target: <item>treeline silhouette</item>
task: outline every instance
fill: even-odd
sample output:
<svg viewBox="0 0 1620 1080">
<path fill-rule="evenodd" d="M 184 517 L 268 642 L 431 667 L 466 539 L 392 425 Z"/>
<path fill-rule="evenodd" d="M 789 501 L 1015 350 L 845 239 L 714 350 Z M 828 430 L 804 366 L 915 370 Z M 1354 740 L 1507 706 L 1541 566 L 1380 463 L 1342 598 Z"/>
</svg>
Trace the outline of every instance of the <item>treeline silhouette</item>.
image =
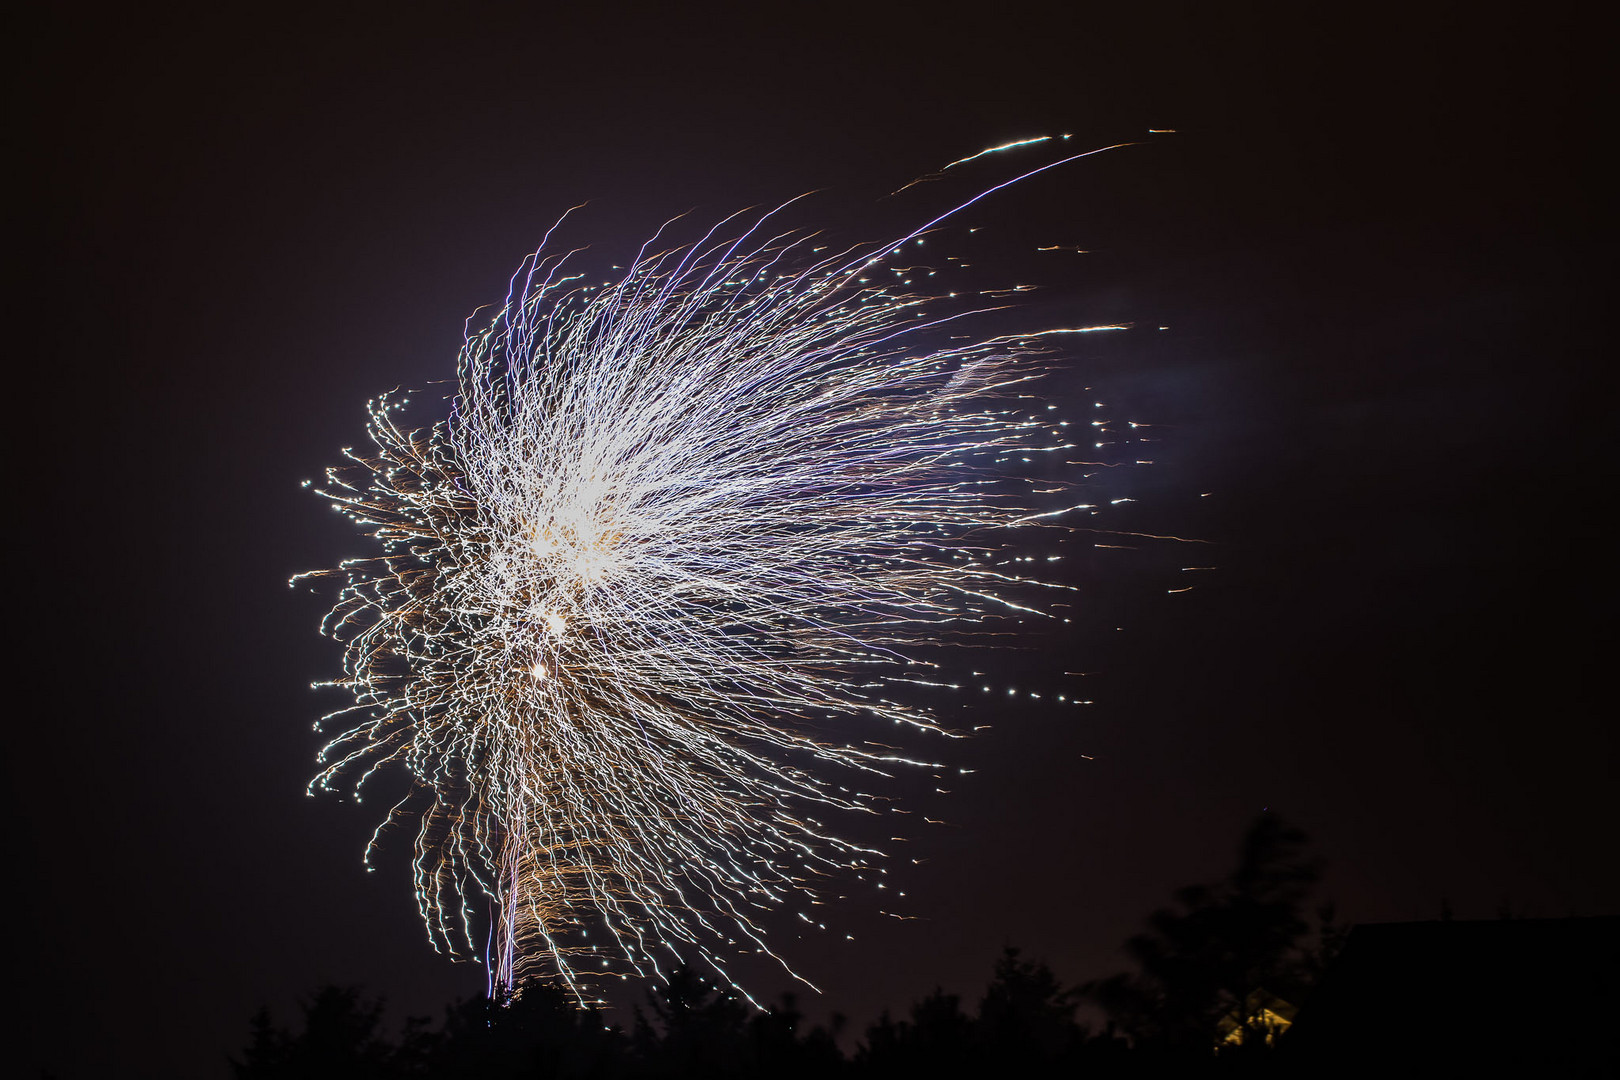
<svg viewBox="0 0 1620 1080">
<path fill-rule="evenodd" d="M 441 1024 L 411 1017 L 396 1040 L 384 1036 L 382 1004 L 356 988 L 326 986 L 305 1003 L 299 1032 L 276 1026 L 266 1009 L 253 1018 L 249 1044 L 232 1063 L 239 1080 L 342 1077 L 357 1080 L 423 1077 L 716 1078 L 1032 1076 L 1059 1075 L 1138 1076 L 1274 1072 L 1280 1035 L 1344 933 L 1324 909 L 1313 927 L 1304 909 L 1320 868 L 1305 855 L 1305 835 L 1265 814 L 1246 831 L 1235 870 L 1218 883 L 1183 888 L 1127 945 L 1136 969 L 1079 986 L 1064 986 L 1047 965 L 1008 948 L 974 1008 L 940 989 L 915 1002 L 902 1019 L 883 1014 L 846 1053 L 840 1048 L 843 1020 L 809 1027 L 792 994 L 760 1013 L 686 969 L 649 992 L 628 1030 L 607 1026 L 601 1013 L 580 1009 L 558 989 L 534 985 L 506 1004 L 474 999 L 452 1005 Z M 1108 1018 L 1098 1031 L 1077 1020 L 1076 1012 L 1087 1001 Z"/>
<path fill-rule="evenodd" d="M 1079 994 L 1063 987 L 1047 967 L 1008 950 L 975 1013 L 964 1010 L 958 996 L 937 991 L 912 1005 L 908 1019 L 883 1017 L 869 1027 L 852 1056 L 838 1047 L 839 1018 L 830 1026 L 807 1026 L 792 994 L 760 1013 L 682 969 L 652 992 L 628 1031 L 607 1027 L 600 1012 L 576 1008 L 571 998 L 550 987 L 531 987 L 507 1005 L 474 998 L 451 1006 L 439 1027 L 422 1018 L 409 1018 L 399 1039 L 384 1038 L 382 1004 L 349 987 L 325 986 L 303 1005 L 303 1029 L 295 1035 L 275 1026 L 263 1010 L 254 1019 L 250 1044 L 233 1065 L 239 1078 L 360 1078 L 382 1080 L 411 1077 L 578 1078 L 913 1076 L 981 1076 L 1012 1068 L 1016 1075 L 1119 1060 L 1128 1052 L 1125 1040 L 1111 1033 L 1095 1036 L 1074 1019 Z"/>
</svg>

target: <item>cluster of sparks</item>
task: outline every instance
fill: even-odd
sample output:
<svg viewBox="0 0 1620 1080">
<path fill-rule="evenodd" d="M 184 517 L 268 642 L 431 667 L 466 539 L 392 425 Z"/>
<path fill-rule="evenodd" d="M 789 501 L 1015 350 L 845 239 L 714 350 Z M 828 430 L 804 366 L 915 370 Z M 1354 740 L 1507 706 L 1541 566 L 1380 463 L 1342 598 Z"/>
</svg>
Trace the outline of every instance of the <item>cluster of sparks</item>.
<svg viewBox="0 0 1620 1080">
<path fill-rule="evenodd" d="M 414 889 L 430 938 L 442 949 L 487 960 L 493 986 L 514 990 L 531 978 L 555 979 L 587 1002 L 600 977 L 661 976 L 676 964 L 705 964 L 729 982 L 734 956 L 772 952 L 762 925 L 767 913 L 819 904 L 842 877 L 881 875 L 881 852 L 845 838 L 828 822 L 844 812 L 886 813 L 863 781 L 918 762 L 875 739 L 894 726 L 946 733 L 903 687 L 931 681 L 924 647 L 999 614 L 1041 614 L 1027 570 L 1007 558 L 1005 530 L 1042 526 L 1075 507 L 1066 483 L 1008 480 L 1006 461 L 1070 449 L 1070 435 L 1029 394 L 1054 335 L 1105 328 L 1081 327 L 982 338 L 964 334 L 977 305 L 912 290 L 898 260 L 948 214 L 882 246 L 831 250 L 811 236 L 772 229 L 775 213 L 721 223 L 693 244 L 649 240 L 619 279 L 587 285 L 571 254 L 536 253 L 522 266 L 502 307 L 467 334 L 448 416 L 421 428 L 404 424 L 405 394 L 382 395 L 369 406 L 369 449 L 329 472 L 318 492 L 375 538 L 381 553 L 339 565 L 340 594 L 322 629 L 345 646 L 342 686 L 353 701 L 321 722 L 332 733 L 311 790 L 343 784 L 355 793 L 385 765 L 403 769 L 411 788 L 381 824 L 414 828 Z"/>
</svg>

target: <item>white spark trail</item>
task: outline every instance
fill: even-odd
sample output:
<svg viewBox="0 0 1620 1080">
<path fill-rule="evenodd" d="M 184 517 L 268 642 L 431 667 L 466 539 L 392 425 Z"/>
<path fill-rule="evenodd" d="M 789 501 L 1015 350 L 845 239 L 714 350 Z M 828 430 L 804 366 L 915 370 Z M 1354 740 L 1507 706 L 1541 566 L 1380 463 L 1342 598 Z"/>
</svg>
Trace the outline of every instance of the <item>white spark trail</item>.
<svg viewBox="0 0 1620 1080">
<path fill-rule="evenodd" d="M 1068 452 L 1019 391 L 1042 371 L 1037 339 L 1117 327 L 1064 328 L 943 343 L 937 327 L 975 314 L 858 277 L 950 214 L 891 243 L 825 255 L 802 234 L 768 235 L 775 210 L 742 227 L 729 218 L 694 243 L 657 250 L 662 228 L 618 280 L 592 286 L 544 247 L 522 264 L 503 305 L 468 328 L 449 416 L 421 430 L 400 425 L 406 394 L 384 394 L 369 406 L 370 450 L 329 473 L 319 493 L 376 539 L 381 553 L 325 572 L 342 583 L 323 630 L 344 645 L 342 687 L 354 701 L 324 718 L 341 728 L 323 749 L 312 789 L 360 785 L 385 762 L 405 769 L 413 789 L 382 824 L 416 819 L 414 878 L 421 913 L 434 947 L 488 959 L 497 986 L 550 977 L 589 1001 L 594 980 L 703 961 L 727 980 L 725 953 L 766 951 L 762 913 L 820 900 L 829 873 L 873 870 L 881 853 L 842 838 L 814 817 L 819 809 L 884 814 L 884 802 L 854 790 L 852 777 L 926 765 L 866 739 L 880 723 L 940 732 L 929 712 L 886 695 L 912 677 L 910 652 L 996 612 L 1045 613 L 1023 595 L 1031 581 L 988 565 L 986 539 L 998 530 L 1033 529 L 1073 508 L 1067 483 L 1010 481 L 994 463 L 1009 456 Z"/>
</svg>

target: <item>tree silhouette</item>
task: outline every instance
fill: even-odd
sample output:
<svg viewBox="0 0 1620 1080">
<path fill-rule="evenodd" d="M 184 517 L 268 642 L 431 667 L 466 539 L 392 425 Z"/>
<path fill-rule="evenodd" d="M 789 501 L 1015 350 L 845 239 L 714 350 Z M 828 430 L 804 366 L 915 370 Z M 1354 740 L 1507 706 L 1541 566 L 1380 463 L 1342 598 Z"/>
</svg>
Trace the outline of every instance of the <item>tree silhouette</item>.
<svg viewBox="0 0 1620 1080">
<path fill-rule="evenodd" d="M 1075 1021 L 1073 1014 L 1079 1002 L 1079 990 L 1064 988 L 1046 964 L 1020 959 L 1019 949 L 1008 947 L 997 963 L 994 976 L 979 1007 L 979 1038 L 988 1058 L 1013 1066 L 1028 1066 L 1073 1055 L 1087 1034 Z"/>
<path fill-rule="evenodd" d="M 437 1039 L 425 1031 L 420 1036 L 421 1056 L 406 1058 L 412 1032 L 409 1025 L 401 1055 L 414 1075 L 478 1078 L 511 1077 L 600 1077 L 620 1074 L 626 1041 L 618 1030 L 609 1028 L 598 1010 L 580 1007 L 564 990 L 539 983 L 506 1000 L 472 998 L 451 1007 Z"/>
<path fill-rule="evenodd" d="M 1175 905 L 1150 916 L 1147 931 L 1130 939 L 1126 947 L 1138 969 L 1088 984 L 1084 989 L 1139 1047 L 1208 1055 L 1221 1017 L 1242 1008 L 1256 990 L 1296 1001 L 1311 971 L 1300 942 L 1309 929 L 1302 907 L 1319 876 L 1319 865 L 1304 856 L 1306 835 L 1271 814 L 1261 814 L 1243 836 L 1236 867 L 1222 883 L 1186 886 L 1174 893 Z"/>
<path fill-rule="evenodd" d="M 749 1065 L 754 1075 L 787 1078 L 834 1075 L 845 1063 L 837 1044 L 837 1032 L 844 1018 L 834 1015 L 832 1030 L 817 1026 L 801 1037 L 799 1033 L 804 1019 L 793 993 L 783 993 L 781 1003 L 751 1017 L 748 1027 L 750 1048 Z"/>
<path fill-rule="evenodd" d="M 886 1012 L 870 1027 L 853 1063 L 861 1074 L 884 1078 L 905 1077 L 975 1077 L 991 1075 L 1028 1076 L 1072 1071 L 1084 1059 L 1089 1064 L 1114 1047 L 1088 1041 L 1087 1032 L 1072 1016 L 1080 1000 L 1079 990 L 1064 987 L 1046 964 L 1022 959 L 1019 949 L 1008 947 L 999 959 L 975 1017 L 963 1012 L 958 996 L 939 990 L 913 1004 L 909 1021 L 896 1021 Z"/>
<path fill-rule="evenodd" d="M 1318 871 L 1304 855 L 1304 834 L 1267 815 L 1248 828 L 1233 872 L 1217 884 L 1180 889 L 1174 907 L 1157 912 L 1128 946 L 1137 968 L 1079 989 L 1066 987 L 1047 965 L 1006 948 L 972 1015 L 963 1009 L 961 996 L 939 989 L 912 1004 L 905 1021 L 882 1014 L 849 1061 L 836 1044 L 841 1020 L 805 1031 L 804 1016 L 791 993 L 767 1010 L 751 1010 L 732 991 L 683 968 L 647 992 L 629 1037 L 555 987 L 539 984 L 501 1002 L 474 998 L 451 1006 L 437 1028 L 426 1018 L 408 1018 L 397 1043 L 381 1035 L 382 1004 L 349 987 L 325 986 L 302 1006 L 303 1028 L 295 1034 L 277 1026 L 263 1008 L 251 1020 L 249 1044 L 232 1066 L 239 1080 L 342 1077 L 363 1080 L 570 1078 L 597 1080 L 674 1078 L 803 1080 L 838 1076 L 941 1079 L 993 1076 L 1150 1076 L 1273 1072 L 1277 1066 L 1260 1039 L 1245 1039 L 1237 1053 L 1210 1054 L 1219 1026 L 1244 1028 L 1278 997 L 1293 1001 L 1319 971 L 1326 953 L 1301 949 L 1308 926 L 1302 908 Z M 1079 1002 L 1089 995 L 1113 1018 L 1106 1033 L 1094 1039 L 1074 1017 Z M 1321 912 L 1322 940 L 1328 945 L 1341 938 L 1329 908 Z M 1265 1017 L 1246 1033 L 1259 1033 Z"/>
<path fill-rule="evenodd" d="M 383 1010 L 382 1001 L 362 999 L 359 988 L 327 985 L 302 1006 L 304 1030 L 296 1036 L 273 1026 L 268 1009 L 263 1008 L 253 1017 L 250 1043 L 241 1062 L 231 1061 L 236 1076 L 242 1080 L 278 1080 L 296 1078 L 318 1079 L 347 1077 L 366 1080 L 393 1076 L 394 1048 L 377 1036 Z"/>
<path fill-rule="evenodd" d="M 978 1057 L 973 1019 L 961 1010 L 959 997 L 937 989 L 912 1005 L 909 1021 L 893 1021 L 886 1010 L 867 1031 L 864 1044 L 857 1053 L 856 1063 L 862 1072 L 875 1076 L 896 1077 L 957 1075 L 967 1071 Z"/>
<path fill-rule="evenodd" d="M 654 1017 L 651 1023 L 638 1007 L 634 1039 L 638 1058 L 644 1063 L 659 1063 L 663 1075 L 686 1077 L 730 1077 L 742 1075 L 745 1057 L 741 1035 L 749 1011 L 737 998 L 703 979 L 687 967 L 672 970 L 666 983 L 650 988 L 647 997 Z"/>
</svg>

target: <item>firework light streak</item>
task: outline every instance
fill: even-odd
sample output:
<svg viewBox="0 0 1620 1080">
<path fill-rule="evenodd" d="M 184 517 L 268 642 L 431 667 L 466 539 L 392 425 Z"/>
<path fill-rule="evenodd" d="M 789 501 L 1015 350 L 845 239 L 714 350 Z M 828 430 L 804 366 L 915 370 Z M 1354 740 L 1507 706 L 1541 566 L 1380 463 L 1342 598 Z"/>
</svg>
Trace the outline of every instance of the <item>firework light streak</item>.
<svg viewBox="0 0 1620 1080">
<path fill-rule="evenodd" d="M 370 450 L 331 470 L 318 492 L 378 541 L 381 553 L 328 570 L 342 590 L 322 629 L 344 646 L 341 686 L 354 701 L 321 721 L 332 732 L 311 791 L 342 783 L 356 796 L 381 767 L 402 768 L 411 788 L 380 825 L 413 827 L 415 895 L 434 947 L 487 960 L 493 988 L 517 989 L 530 977 L 557 979 L 585 1002 L 600 976 L 661 976 L 676 964 L 704 963 L 727 980 L 732 956 L 770 952 L 761 917 L 778 908 L 804 914 L 846 875 L 880 876 L 880 852 L 841 837 L 825 819 L 888 810 L 861 780 L 920 763 L 874 741 L 878 724 L 944 733 L 928 711 L 905 700 L 925 647 L 949 624 L 973 625 L 997 614 L 1039 614 L 1027 579 L 1006 560 L 1001 530 L 1046 526 L 1068 509 L 1069 486 L 1017 487 L 1000 462 L 1071 448 L 1060 425 L 1031 413 L 1027 385 L 1041 374 L 1043 339 L 1100 327 L 1055 328 L 1019 336 L 961 337 L 967 311 L 910 291 L 893 257 L 949 213 L 886 245 L 832 252 L 802 234 L 771 229 L 777 210 L 746 223 L 735 216 L 688 245 L 649 240 L 620 280 L 587 286 L 567 255 L 542 250 L 524 262 L 502 307 L 466 335 L 449 416 L 421 429 L 403 424 L 404 394 L 386 394 L 369 405 Z"/>
</svg>

